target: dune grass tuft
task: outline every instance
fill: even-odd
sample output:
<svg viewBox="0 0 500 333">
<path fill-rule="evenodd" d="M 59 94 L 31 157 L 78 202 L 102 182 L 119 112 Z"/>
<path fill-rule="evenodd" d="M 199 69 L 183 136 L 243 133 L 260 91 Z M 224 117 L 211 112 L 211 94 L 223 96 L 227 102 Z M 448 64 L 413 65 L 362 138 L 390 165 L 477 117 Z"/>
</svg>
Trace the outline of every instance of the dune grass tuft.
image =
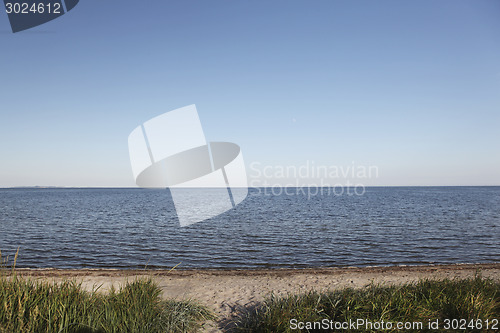
<svg viewBox="0 0 500 333">
<path fill-rule="evenodd" d="M 215 319 L 213 314 L 205 307 L 191 301 L 161 300 L 159 287 L 150 279 L 137 280 L 122 287 L 118 290 L 112 289 L 107 293 L 83 291 L 81 284 L 71 281 L 64 281 L 60 283 L 52 283 L 41 281 L 35 281 L 14 276 L 10 278 L 0 277 L 0 333 L 14 332 L 67 333 L 72 332 L 87 333 L 130 332 L 192 332 L 200 328 L 203 322 Z"/>
<path fill-rule="evenodd" d="M 15 254 L 13 265 L 8 268 L 8 258 L 2 258 L 0 251 L 0 333 L 14 332 L 25 333 L 109 333 L 128 332 L 133 333 L 196 332 L 205 322 L 215 320 L 216 316 L 206 307 L 192 301 L 162 300 L 161 290 L 152 278 L 137 279 L 117 289 L 111 288 L 107 293 L 99 292 L 97 288 L 89 292 L 83 289 L 81 284 L 71 280 L 66 280 L 59 283 L 23 278 L 16 275 L 15 267 L 19 250 Z"/>
<path fill-rule="evenodd" d="M 409 329 L 404 331 L 430 331 L 427 326 L 429 321 L 440 320 L 440 328 L 444 327 L 444 319 L 466 319 L 467 321 L 480 319 L 484 323 L 487 319 L 491 322 L 500 319 L 500 282 L 478 276 L 463 280 L 424 280 L 414 283 L 397 286 L 370 285 L 361 289 L 346 288 L 342 290 L 326 292 L 311 292 L 304 294 L 281 297 L 272 296 L 256 307 L 242 311 L 234 323 L 236 331 L 251 332 L 293 332 L 292 328 L 298 322 L 320 322 L 325 319 L 331 321 L 343 323 L 360 319 L 373 322 L 392 322 L 394 326 L 399 322 L 407 323 L 420 322 L 424 324 L 422 328 Z M 320 331 L 340 331 L 330 328 Z M 395 328 L 385 331 L 390 332 L 399 331 Z M 317 331 L 303 329 L 302 332 L 313 332 Z M 348 329 L 343 331 L 361 331 Z M 372 331 L 365 326 L 365 331 Z M 468 326 L 467 331 L 472 331 Z"/>
</svg>

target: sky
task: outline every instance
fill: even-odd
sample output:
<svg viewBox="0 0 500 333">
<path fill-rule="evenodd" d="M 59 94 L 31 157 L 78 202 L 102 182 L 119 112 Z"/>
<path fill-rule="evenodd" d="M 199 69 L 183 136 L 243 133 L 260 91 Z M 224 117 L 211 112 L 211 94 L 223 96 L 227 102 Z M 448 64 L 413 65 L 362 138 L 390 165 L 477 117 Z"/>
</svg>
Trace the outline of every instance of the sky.
<svg viewBox="0 0 500 333">
<path fill-rule="evenodd" d="M 262 170 L 297 169 L 308 165 L 341 168 L 377 167 L 376 175 L 355 180 L 369 186 L 500 185 L 500 2 L 495 0 L 465 1 L 330 1 L 233 1 L 117 1 L 82 0 L 73 10 L 59 18 L 33 29 L 12 34 L 6 13 L 0 13 L 0 187 L 23 186 L 135 186 L 126 142 L 132 130 L 149 119 L 171 110 L 195 103 L 207 141 L 227 141 L 236 143 L 241 147 L 249 178 L 255 180 L 269 179 L 270 184 L 293 181 L 293 174 L 263 176 Z"/>
</svg>

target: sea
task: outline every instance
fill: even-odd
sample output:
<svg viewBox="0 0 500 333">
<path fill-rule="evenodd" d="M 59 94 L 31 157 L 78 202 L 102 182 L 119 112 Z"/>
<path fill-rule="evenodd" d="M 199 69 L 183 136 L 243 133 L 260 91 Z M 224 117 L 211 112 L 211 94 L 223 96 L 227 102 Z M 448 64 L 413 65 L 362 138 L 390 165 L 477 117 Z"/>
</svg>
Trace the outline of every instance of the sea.
<svg viewBox="0 0 500 333">
<path fill-rule="evenodd" d="M 444 264 L 500 262 L 500 187 L 366 187 L 363 192 L 337 193 L 325 188 L 250 188 L 246 199 L 224 214 L 181 228 L 170 193 L 167 189 L 111 188 L 22 188 L 0 189 L 0 247 L 3 267 L 11 267 L 17 250 L 18 254 L 16 268 L 61 268 L 171 269 L 255 269 Z"/>
</svg>

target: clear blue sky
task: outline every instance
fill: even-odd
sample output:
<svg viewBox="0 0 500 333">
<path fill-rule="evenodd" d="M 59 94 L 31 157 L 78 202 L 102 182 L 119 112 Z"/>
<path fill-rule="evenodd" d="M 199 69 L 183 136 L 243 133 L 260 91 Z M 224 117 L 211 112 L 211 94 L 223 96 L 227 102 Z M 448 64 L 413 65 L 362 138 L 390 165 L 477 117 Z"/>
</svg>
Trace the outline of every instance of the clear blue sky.
<svg viewBox="0 0 500 333">
<path fill-rule="evenodd" d="M 128 156 L 127 137 L 136 126 L 161 113 L 190 104 L 196 104 L 208 141 L 232 141 L 241 145 L 247 166 L 256 161 L 262 165 L 301 165 L 309 161 L 324 165 L 377 165 L 380 176 L 366 185 L 500 185 L 500 1 L 234 1 L 117 1 L 82 0 L 72 11 L 58 19 L 28 31 L 11 34 L 6 13 L 0 13 L 1 54 L 0 59 L 0 187 L 27 185 L 88 186 L 134 186 Z"/>
</svg>

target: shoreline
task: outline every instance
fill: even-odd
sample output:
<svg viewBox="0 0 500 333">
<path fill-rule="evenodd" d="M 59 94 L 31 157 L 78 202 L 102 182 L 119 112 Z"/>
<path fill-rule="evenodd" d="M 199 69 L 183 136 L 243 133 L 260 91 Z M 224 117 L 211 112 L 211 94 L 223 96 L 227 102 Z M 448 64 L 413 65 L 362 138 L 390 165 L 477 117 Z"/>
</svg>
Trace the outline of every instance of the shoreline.
<svg viewBox="0 0 500 333">
<path fill-rule="evenodd" d="M 453 270 L 455 271 L 477 269 L 481 270 L 500 269 L 500 262 L 494 263 L 475 263 L 441 264 L 401 265 L 375 266 L 356 266 L 334 267 L 289 268 L 249 269 L 244 268 L 238 269 L 201 268 L 187 269 L 143 269 L 103 268 L 23 268 L 15 268 L 15 273 L 22 276 L 47 277 L 63 277 L 67 276 L 71 277 L 90 276 L 137 276 L 141 275 L 162 276 L 190 276 L 198 274 L 221 276 L 240 276 L 279 275 L 312 274 L 331 274 L 354 273 L 386 273 L 398 271 L 405 272 L 431 272 L 439 270 Z M 9 274 L 12 272 L 12 268 L 1 268 L 0 271 Z"/>
<path fill-rule="evenodd" d="M 473 278 L 477 273 L 486 278 L 500 280 L 500 262 L 496 263 L 402 266 L 347 267 L 333 268 L 279 269 L 243 270 L 196 269 L 192 270 L 131 270 L 109 269 L 15 269 L 14 272 L 18 277 L 57 283 L 69 279 L 80 283 L 85 290 L 107 291 L 112 287 L 117 288 L 137 278 L 153 278 L 161 289 L 163 298 L 182 300 L 190 299 L 207 306 L 219 317 L 218 322 L 207 326 L 205 332 L 215 333 L 222 332 L 220 328 L 230 318 L 234 318 L 241 309 L 251 307 L 272 295 L 279 296 L 315 291 L 336 290 L 346 288 L 361 288 L 371 284 L 386 285 L 398 285 L 415 282 L 422 279 L 458 279 Z M 12 269 L 1 269 L 0 274 L 8 277 L 12 274 Z"/>
</svg>

